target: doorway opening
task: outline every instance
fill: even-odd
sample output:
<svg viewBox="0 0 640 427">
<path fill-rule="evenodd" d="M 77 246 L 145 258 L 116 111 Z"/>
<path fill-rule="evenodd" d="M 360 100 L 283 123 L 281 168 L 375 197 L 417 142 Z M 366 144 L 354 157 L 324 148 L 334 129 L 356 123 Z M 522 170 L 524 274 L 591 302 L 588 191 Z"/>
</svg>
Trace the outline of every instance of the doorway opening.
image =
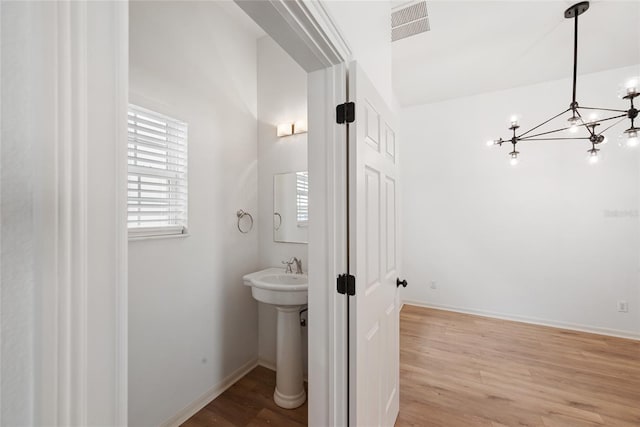
<svg viewBox="0 0 640 427">
<path fill-rule="evenodd" d="M 301 364 L 312 399 L 308 404 L 308 418 L 319 425 L 342 425 L 344 396 L 344 376 L 333 355 L 347 348 L 334 344 L 334 332 L 347 324 L 334 322 L 343 316 L 345 304 L 335 301 L 334 277 L 342 265 L 334 260 L 343 256 L 342 217 L 333 214 L 345 205 L 338 193 L 346 180 L 340 171 L 344 154 L 335 149 L 345 129 L 334 130 L 336 100 L 344 101 L 346 80 L 343 63 L 334 45 L 316 46 L 313 53 L 299 36 L 300 21 L 295 28 L 265 2 L 150 2 L 131 2 L 129 6 L 129 104 L 176 119 L 188 126 L 185 193 L 188 199 L 184 231 L 176 235 L 130 236 L 128 265 L 129 291 L 129 423 L 137 425 L 179 425 L 192 417 L 231 416 L 217 410 L 216 398 L 225 400 L 243 387 L 243 379 L 276 396 L 253 414 L 243 410 L 238 416 L 262 417 L 265 412 L 296 421 L 307 420 L 306 404 L 300 409 L 292 409 L 305 400 L 282 398 L 286 384 L 280 384 L 279 348 L 288 330 L 281 328 L 280 308 L 257 295 L 249 275 L 275 267 L 285 270 L 292 263 L 308 276 L 308 304 L 296 306 Z M 139 207 L 143 196 L 137 187 L 130 193 L 129 214 L 150 211 Z M 133 143 L 143 146 L 151 141 L 129 136 L 130 157 Z M 246 388 L 240 395 L 251 397 Z"/>
</svg>

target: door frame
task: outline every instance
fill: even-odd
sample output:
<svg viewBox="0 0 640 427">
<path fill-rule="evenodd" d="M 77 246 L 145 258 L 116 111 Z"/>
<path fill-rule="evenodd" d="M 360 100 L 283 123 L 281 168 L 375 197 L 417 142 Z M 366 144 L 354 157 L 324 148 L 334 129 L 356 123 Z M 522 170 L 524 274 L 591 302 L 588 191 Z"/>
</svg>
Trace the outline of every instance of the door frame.
<svg viewBox="0 0 640 427">
<path fill-rule="evenodd" d="M 335 106 L 347 101 L 347 67 L 352 58 L 352 52 L 342 33 L 321 1 L 291 0 L 233 0 L 308 73 L 308 165 L 311 191 L 309 204 L 311 220 L 309 226 L 309 314 L 308 333 L 312 338 L 308 343 L 308 387 L 308 420 L 310 426 L 347 426 L 348 392 L 347 386 L 348 356 L 347 299 L 336 293 L 336 277 L 347 270 L 347 226 L 346 205 L 347 195 L 346 128 L 336 124 Z"/>
<path fill-rule="evenodd" d="M 22 284 L 22 297 L 28 297 L 30 323 L 18 325 L 31 342 L 27 357 L 32 365 L 27 404 L 31 423 L 37 425 L 127 425 L 127 311 L 127 227 L 126 216 L 128 60 L 128 4 L 124 2 L 15 2 L 0 4 L 0 12 L 21 23 L 20 43 L 23 51 L 13 58 L 20 67 L 9 68 L 9 82 L 21 91 L 12 104 L 21 106 L 19 120 L 22 129 L 29 129 L 24 135 L 10 134 L 10 142 L 29 148 L 30 162 L 24 169 L 34 171 L 22 184 L 31 187 L 21 201 L 32 221 L 27 231 L 29 250 L 17 254 L 28 267 L 30 276 Z M 19 81 L 10 73 L 23 73 Z"/>
</svg>

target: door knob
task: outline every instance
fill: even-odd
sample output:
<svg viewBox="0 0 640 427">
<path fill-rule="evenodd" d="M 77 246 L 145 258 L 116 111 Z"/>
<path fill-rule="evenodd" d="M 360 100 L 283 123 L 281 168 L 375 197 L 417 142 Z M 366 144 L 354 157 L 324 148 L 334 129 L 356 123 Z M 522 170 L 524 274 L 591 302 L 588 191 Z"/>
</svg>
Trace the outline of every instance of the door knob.
<svg viewBox="0 0 640 427">
<path fill-rule="evenodd" d="M 402 287 L 406 288 L 408 283 L 407 282 L 406 280 L 402 280 L 402 282 L 398 277 L 396 283 L 397 287 L 404 286 Z"/>
</svg>

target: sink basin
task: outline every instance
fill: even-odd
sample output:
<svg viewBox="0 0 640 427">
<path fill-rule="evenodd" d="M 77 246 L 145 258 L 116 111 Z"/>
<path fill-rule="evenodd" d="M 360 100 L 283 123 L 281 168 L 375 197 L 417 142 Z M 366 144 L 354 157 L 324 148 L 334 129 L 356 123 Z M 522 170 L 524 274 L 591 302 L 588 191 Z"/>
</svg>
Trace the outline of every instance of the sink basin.
<svg viewBox="0 0 640 427">
<path fill-rule="evenodd" d="M 302 275 L 278 274 L 269 275 L 262 277 L 258 280 L 268 285 L 287 285 L 285 290 L 304 290 L 307 285 L 307 280 L 306 276 Z M 299 285 L 295 289 L 289 285 Z"/>
<path fill-rule="evenodd" d="M 300 320 L 300 311 L 307 302 L 308 292 L 308 279 L 306 274 L 287 274 L 283 268 L 270 268 L 243 276 L 244 285 L 252 287 L 252 296 L 260 302 L 274 305 L 277 311 L 277 336 L 276 387 L 274 393 L 274 401 L 278 406 L 289 409 L 296 408 L 302 405 L 306 399 L 306 394 L 303 381 L 301 331 Z"/>
<path fill-rule="evenodd" d="M 252 294 L 255 299 L 261 302 L 279 306 L 297 306 L 307 304 L 308 290 L 308 279 L 306 274 L 287 274 L 283 268 L 270 268 L 246 275 L 243 278 L 245 285 L 252 287 Z"/>
</svg>

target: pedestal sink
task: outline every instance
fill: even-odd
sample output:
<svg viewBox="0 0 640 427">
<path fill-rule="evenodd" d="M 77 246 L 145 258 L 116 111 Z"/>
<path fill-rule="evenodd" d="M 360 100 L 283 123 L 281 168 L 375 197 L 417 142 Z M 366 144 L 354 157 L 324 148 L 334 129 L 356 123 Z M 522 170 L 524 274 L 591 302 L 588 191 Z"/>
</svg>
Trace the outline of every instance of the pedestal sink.
<svg viewBox="0 0 640 427">
<path fill-rule="evenodd" d="M 299 313 L 302 307 L 307 304 L 308 290 L 308 277 L 304 274 L 297 274 L 287 273 L 281 268 L 269 268 L 243 276 L 244 284 L 252 288 L 252 294 L 255 299 L 261 302 L 273 305 L 277 310 L 277 351 L 276 374 L 276 388 L 274 394 L 274 400 L 277 405 L 284 408 L 291 409 L 301 406 L 307 400 L 303 382 L 303 376 L 301 336 Z"/>
</svg>

